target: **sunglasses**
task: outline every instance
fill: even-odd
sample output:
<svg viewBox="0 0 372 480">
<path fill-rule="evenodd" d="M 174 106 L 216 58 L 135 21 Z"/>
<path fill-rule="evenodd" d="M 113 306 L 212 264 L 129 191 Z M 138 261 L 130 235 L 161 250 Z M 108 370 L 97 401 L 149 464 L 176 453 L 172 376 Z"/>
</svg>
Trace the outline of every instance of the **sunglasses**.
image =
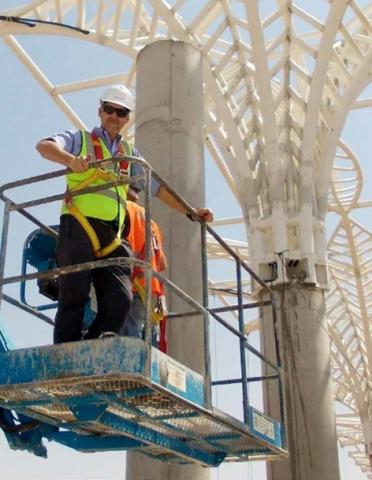
<svg viewBox="0 0 372 480">
<path fill-rule="evenodd" d="M 112 106 L 107 104 L 103 104 L 102 106 L 102 110 L 107 114 L 110 115 L 114 113 L 114 111 L 119 118 L 123 118 L 128 115 L 130 111 L 128 109 L 124 108 L 116 108 Z"/>
</svg>

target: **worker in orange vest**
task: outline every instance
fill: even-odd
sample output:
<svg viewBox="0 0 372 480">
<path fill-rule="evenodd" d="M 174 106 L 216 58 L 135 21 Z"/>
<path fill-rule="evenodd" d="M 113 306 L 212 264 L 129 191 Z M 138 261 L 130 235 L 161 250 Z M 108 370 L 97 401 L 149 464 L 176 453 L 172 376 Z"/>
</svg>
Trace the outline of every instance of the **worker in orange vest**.
<svg viewBox="0 0 372 480">
<path fill-rule="evenodd" d="M 126 316 L 124 324 L 121 331 L 122 335 L 140 338 L 144 338 L 144 329 L 146 317 L 145 304 L 145 273 L 143 267 L 135 266 L 133 270 L 132 279 L 133 304 Z M 161 281 L 153 276 L 151 281 L 152 303 L 152 310 L 151 319 L 153 326 L 153 345 L 158 347 L 161 351 L 166 352 L 166 319 L 167 311 L 164 293 L 164 287 Z M 125 229 L 126 238 L 132 249 L 134 256 L 141 260 L 145 260 L 145 209 L 133 201 L 127 201 L 127 217 L 129 225 Z M 151 224 L 152 260 L 151 262 L 153 270 L 160 273 L 167 268 L 167 261 L 163 248 L 161 231 L 157 224 L 152 219 Z M 129 197 L 134 200 L 138 198 L 135 191 L 130 190 Z"/>
</svg>

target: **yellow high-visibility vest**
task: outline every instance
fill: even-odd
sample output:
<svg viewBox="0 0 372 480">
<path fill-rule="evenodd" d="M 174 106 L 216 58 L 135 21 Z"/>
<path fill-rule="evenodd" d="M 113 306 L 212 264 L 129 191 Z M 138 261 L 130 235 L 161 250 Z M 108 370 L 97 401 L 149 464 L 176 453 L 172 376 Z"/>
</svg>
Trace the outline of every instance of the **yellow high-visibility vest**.
<svg viewBox="0 0 372 480">
<path fill-rule="evenodd" d="M 92 168 L 82 173 L 67 173 L 67 187 L 66 197 L 62 207 L 62 214 L 69 214 L 75 217 L 87 234 L 92 244 L 95 258 L 101 258 L 109 254 L 121 244 L 121 232 L 124 224 L 127 192 L 130 185 L 126 184 L 100 190 L 96 192 L 79 195 L 72 197 L 67 194 L 72 191 L 81 190 L 88 187 L 101 185 L 117 179 L 119 175 L 124 173 L 129 174 L 130 170 L 130 162 L 126 161 L 114 164 L 110 169 Z M 89 132 L 82 132 L 82 145 L 79 155 L 85 157 L 90 153 L 92 160 L 106 160 L 112 156 L 102 139 L 96 135 Z M 108 221 L 117 220 L 118 228 L 116 236 L 110 244 L 102 248 L 99 240 L 87 217 Z M 119 153 L 132 156 L 132 148 L 129 144 L 123 141 L 120 145 Z"/>
<path fill-rule="evenodd" d="M 128 184 L 125 184 L 91 193 L 79 195 L 73 197 L 73 203 L 84 216 L 109 221 L 118 219 L 118 224 L 121 230 L 124 222 L 126 201 L 128 188 Z M 67 176 L 67 187 L 69 191 L 101 185 L 118 178 L 120 165 L 116 164 L 109 168 L 90 168 L 86 172 L 80 173 L 70 172 Z M 92 154 L 92 160 L 104 160 L 112 157 L 112 155 L 101 138 L 86 131 L 82 131 L 82 143 L 79 155 L 85 157 L 89 154 Z M 123 151 L 122 154 L 132 156 L 132 148 L 127 142 L 123 141 L 121 143 Z M 65 201 L 62 208 L 62 214 L 70 213 Z M 95 152 L 101 152 L 98 157 Z M 129 171 L 130 165 L 127 166 Z"/>
</svg>

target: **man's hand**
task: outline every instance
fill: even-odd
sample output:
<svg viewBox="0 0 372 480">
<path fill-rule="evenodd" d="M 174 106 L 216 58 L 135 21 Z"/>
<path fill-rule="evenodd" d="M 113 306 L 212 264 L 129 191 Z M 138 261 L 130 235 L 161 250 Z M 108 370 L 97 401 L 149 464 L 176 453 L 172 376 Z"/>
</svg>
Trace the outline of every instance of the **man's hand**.
<svg viewBox="0 0 372 480">
<path fill-rule="evenodd" d="M 205 222 L 213 222 L 214 218 L 214 214 L 213 213 L 210 209 L 206 208 L 196 208 L 195 211 L 199 217 L 199 218 Z"/>
<path fill-rule="evenodd" d="M 90 154 L 85 157 L 81 156 L 76 156 L 72 158 L 71 159 L 68 163 L 68 165 L 67 165 L 69 169 L 76 173 L 82 173 L 88 170 L 89 168 L 89 162 L 91 158 L 91 154 Z"/>
<path fill-rule="evenodd" d="M 91 154 L 90 154 L 84 158 L 83 156 L 75 156 L 70 153 L 66 152 L 59 144 L 52 140 L 42 139 L 36 146 L 37 151 L 39 152 L 42 157 L 64 166 L 68 168 L 72 171 L 76 173 L 82 173 L 89 169 L 89 162 L 91 159 Z"/>
</svg>

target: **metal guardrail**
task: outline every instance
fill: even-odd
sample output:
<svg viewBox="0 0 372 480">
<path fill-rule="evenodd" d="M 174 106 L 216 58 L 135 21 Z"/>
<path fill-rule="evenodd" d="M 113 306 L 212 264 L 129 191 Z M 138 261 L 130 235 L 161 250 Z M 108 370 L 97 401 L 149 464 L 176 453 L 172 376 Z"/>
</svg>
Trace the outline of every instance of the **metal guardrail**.
<svg viewBox="0 0 372 480">
<path fill-rule="evenodd" d="M 121 177 L 116 181 L 106 183 L 97 187 L 90 187 L 71 193 L 75 196 L 133 182 L 143 178 L 145 186 L 144 193 L 145 220 L 146 224 L 145 237 L 145 261 L 123 257 L 99 260 L 35 273 L 4 277 L 10 213 L 16 211 L 47 233 L 55 237 L 57 233 L 28 212 L 27 208 L 43 205 L 64 199 L 65 193 L 58 194 L 17 203 L 5 195 L 6 191 L 64 176 L 70 172 L 69 168 L 8 183 L 0 187 L 0 199 L 5 203 L 1 240 L 0 263 L 0 307 L 3 300 L 53 325 L 53 321 L 34 307 L 19 301 L 3 293 L 3 286 L 11 283 L 24 282 L 35 279 L 52 279 L 70 273 L 113 265 L 139 265 L 145 270 L 145 291 L 147 319 L 145 330 L 145 340 L 150 348 L 151 342 L 151 302 L 151 277 L 155 276 L 191 307 L 193 311 L 169 315 L 171 318 L 202 315 L 204 328 L 205 370 L 205 396 L 208 406 L 211 407 L 211 386 L 241 383 L 244 423 L 248 422 L 249 397 L 247 383 L 277 379 L 280 402 L 281 422 L 284 427 L 285 423 L 279 344 L 275 328 L 277 320 L 274 293 L 217 233 L 208 225 L 199 218 L 192 207 L 159 176 L 143 158 L 129 156 L 120 156 L 102 161 L 90 162 L 90 167 L 104 167 L 124 159 L 140 164 L 145 175 L 130 178 L 126 176 Z M 176 199 L 200 226 L 201 238 L 201 251 L 203 294 L 203 306 L 198 303 L 162 274 L 151 270 L 151 180 L 153 176 L 165 190 Z M 208 308 L 208 284 L 206 232 L 208 232 L 220 244 L 235 262 L 237 283 L 237 305 L 228 307 Z M 241 378 L 212 381 L 209 342 L 209 320 L 210 316 L 237 337 L 239 342 Z M 273 318 L 276 356 L 276 364 L 270 361 L 250 344 L 244 333 L 244 310 L 248 308 L 266 307 L 271 305 Z M 242 279 L 242 270 L 246 271 L 268 294 L 271 300 L 251 303 L 243 303 Z M 246 351 L 250 352 L 275 371 L 275 374 L 248 378 L 247 371 Z M 238 311 L 238 330 L 232 326 L 222 318 L 219 314 L 232 311 Z M 151 358 L 150 353 L 146 369 L 150 370 Z M 283 445 L 286 445 L 284 428 L 283 429 Z"/>
</svg>

